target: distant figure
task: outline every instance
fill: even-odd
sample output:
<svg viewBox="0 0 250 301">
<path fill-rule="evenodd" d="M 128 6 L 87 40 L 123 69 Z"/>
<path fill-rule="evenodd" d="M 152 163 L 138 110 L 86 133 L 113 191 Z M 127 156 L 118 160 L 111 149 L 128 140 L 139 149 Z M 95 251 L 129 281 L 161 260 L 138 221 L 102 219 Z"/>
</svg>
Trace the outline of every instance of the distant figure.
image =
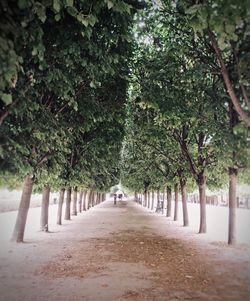
<svg viewBox="0 0 250 301">
<path fill-rule="evenodd" d="M 120 194 L 118 196 L 120 202 L 122 199 L 122 194 Z"/>
<path fill-rule="evenodd" d="M 117 195 L 115 193 L 114 195 L 114 205 L 116 205 L 117 199 Z"/>
</svg>

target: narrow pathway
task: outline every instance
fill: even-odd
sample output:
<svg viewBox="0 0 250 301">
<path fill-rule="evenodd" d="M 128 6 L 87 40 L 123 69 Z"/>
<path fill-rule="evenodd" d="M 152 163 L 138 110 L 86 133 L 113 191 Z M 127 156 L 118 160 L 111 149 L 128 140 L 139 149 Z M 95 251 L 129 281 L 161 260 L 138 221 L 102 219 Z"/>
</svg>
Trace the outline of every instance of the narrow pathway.
<svg viewBox="0 0 250 301">
<path fill-rule="evenodd" d="M 224 245 L 201 245 L 191 237 L 185 236 L 185 231 L 164 217 L 160 217 L 150 212 L 131 201 L 118 202 L 114 207 L 112 200 L 106 202 L 74 218 L 72 222 L 62 226 L 57 233 L 38 233 L 35 241 L 20 245 L 12 245 L 7 256 L 0 261 L 0 301 L 21 301 L 64 300 L 68 301 L 79 300 L 89 301 L 148 300 L 202 300 L 206 301 L 229 300 L 250 300 L 250 262 L 249 249 L 240 248 L 231 249 Z"/>
</svg>

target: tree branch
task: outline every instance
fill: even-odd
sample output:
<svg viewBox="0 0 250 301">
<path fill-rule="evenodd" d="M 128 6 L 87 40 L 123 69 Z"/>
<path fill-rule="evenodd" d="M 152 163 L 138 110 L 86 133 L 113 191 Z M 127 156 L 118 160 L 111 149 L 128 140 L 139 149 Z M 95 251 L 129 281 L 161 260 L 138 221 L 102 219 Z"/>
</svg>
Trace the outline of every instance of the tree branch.
<svg viewBox="0 0 250 301">
<path fill-rule="evenodd" d="M 236 63 L 236 67 L 238 75 L 240 86 L 242 92 L 243 98 L 247 106 L 249 111 L 250 111 L 250 101 L 247 95 L 247 94 L 246 90 L 244 86 L 241 82 L 242 74 L 240 65 L 238 57 L 234 48 L 233 47 L 234 51 L 234 55 Z"/>
<path fill-rule="evenodd" d="M 222 76 L 228 93 L 234 105 L 235 109 L 239 115 L 249 128 L 250 126 L 250 117 L 242 108 L 239 100 L 237 97 L 231 82 L 227 68 L 221 54 L 217 41 L 213 32 L 209 29 L 208 28 L 208 33 L 211 40 L 211 42 L 215 52 L 220 65 L 221 69 Z"/>
</svg>

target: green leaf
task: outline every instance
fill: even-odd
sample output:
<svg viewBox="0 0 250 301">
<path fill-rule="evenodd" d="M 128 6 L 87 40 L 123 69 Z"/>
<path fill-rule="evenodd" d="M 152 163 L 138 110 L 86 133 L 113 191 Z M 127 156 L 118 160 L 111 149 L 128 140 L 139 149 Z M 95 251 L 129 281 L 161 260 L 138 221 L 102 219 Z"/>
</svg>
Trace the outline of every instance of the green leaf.
<svg viewBox="0 0 250 301">
<path fill-rule="evenodd" d="M 74 7 L 67 7 L 67 10 L 70 15 L 74 17 L 77 16 L 78 12 L 78 10 Z"/>
<path fill-rule="evenodd" d="M 88 18 L 89 24 L 92 26 L 94 26 L 97 21 L 97 17 L 93 15 L 90 15 Z"/>
<path fill-rule="evenodd" d="M 61 19 L 61 15 L 60 14 L 56 14 L 55 16 L 55 20 L 58 21 Z"/>
<path fill-rule="evenodd" d="M 66 6 L 73 7 L 74 3 L 74 0 L 65 0 Z"/>
<path fill-rule="evenodd" d="M 108 9 L 111 9 L 114 5 L 113 1 L 108 0 L 107 3 Z"/>
<path fill-rule="evenodd" d="M 36 2 L 34 6 L 36 13 L 39 19 L 44 23 L 46 19 L 46 8 L 40 3 Z"/>
<path fill-rule="evenodd" d="M 83 17 L 83 15 L 79 13 L 78 15 L 77 13 L 77 20 L 82 23 L 85 27 L 88 27 L 89 23 L 89 21 L 87 17 Z"/>
<path fill-rule="evenodd" d="M 32 54 L 34 56 L 36 56 L 38 52 L 38 50 L 36 46 L 34 49 L 33 47 Z"/>
<path fill-rule="evenodd" d="M 59 12 L 61 8 L 61 5 L 59 0 L 53 0 L 53 7 L 56 12 Z"/>
<path fill-rule="evenodd" d="M 78 106 L 77 102 L 74 102 L 73 105 L 73 109 L 76 111 L 78 111 Z"/>
<path fill-rule="evenodd" d="M 92 29 L 89 27 L 88 28 L 87 27 L 85 31 L 85 35 L 89 40 L 90 38 L 92 33 Z"/>
<path fill-rule="evenodd" d="M 2 100 L 5 104 L 6 105 L 10 105 L 8 104 L 12 103 L 12 95 L 11 94 L 1 93 L 0 96 Z"/>
<path fill-rule="evenodd" d="M 185 12 L 188 14 L 192 14 L 191 15 L 196 13 L 202 6 L 201 4 L 198 4 L 194 5 L 188 8 L 188 10 L 187 8 Z"/>
<path fill-rule="evenodd" d="M 91 88 L 96 88 L 96 86 L 93 80 L 92 82 L 91 80 L 90 85 Z"/>
<path fill-rule="evenodd" d="M 87 27 L 89 25 L 89 21 L 88 18 L 83 18 L 85 19 L 81 19 L 83 20 L 81 21 L 84 26 Z"/>
</svg>

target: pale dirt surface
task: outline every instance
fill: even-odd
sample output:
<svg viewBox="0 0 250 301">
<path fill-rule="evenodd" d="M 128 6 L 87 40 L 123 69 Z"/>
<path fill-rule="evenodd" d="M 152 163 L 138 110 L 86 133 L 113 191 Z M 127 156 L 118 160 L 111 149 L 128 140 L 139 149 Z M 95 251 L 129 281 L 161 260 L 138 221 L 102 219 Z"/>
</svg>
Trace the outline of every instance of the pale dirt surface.
<svg viewBox="0 0 250 301">
<path fill-rule="evenodd" d="M 157 300 L 161 301 L 166 300 L 174 301 L 191 300 L 217 301 L 232 300 L 250 300 L 250 248 L 247 244 L 229 248 L 224 242 L 209 242 L 202 236 L 185 228 L 165 217 L 153 213 L 131 201 L 125 202 L 118 202 L 116 207 L 112 201 L 107 201 L 87 212 L 80 214 L 62 226 L 56 232 L 48 233 L 36 232 L 35 240 L 28 237 L 28 242 L 23 244 L 6 244 L 0 254 L 0 300 L 5 301 L 78 300 L 94 301 Z"/>
</svg>

